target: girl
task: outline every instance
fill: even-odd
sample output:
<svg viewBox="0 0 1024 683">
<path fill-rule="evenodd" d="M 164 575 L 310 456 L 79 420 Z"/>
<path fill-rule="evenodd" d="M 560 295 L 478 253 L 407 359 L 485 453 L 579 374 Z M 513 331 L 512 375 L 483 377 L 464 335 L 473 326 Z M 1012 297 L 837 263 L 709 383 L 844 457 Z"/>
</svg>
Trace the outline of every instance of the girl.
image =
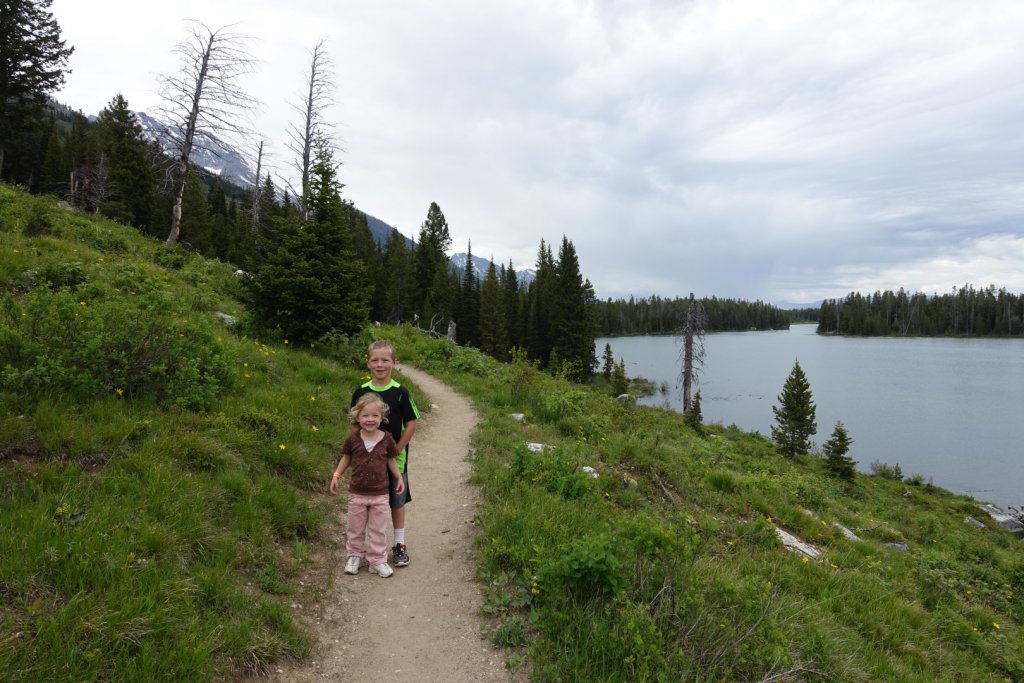
<svg viewBox="0 0 1024 683">
<path fill-rule="evenodd" d="M 331 495 L 338 495 L 340 478 L 351 465 L 352 470 L 348 487 L 346 562 L 345 573 L 357 574 L 363 557 L 369 561 L 369 571 L 385 579 L 393 574 L 393 570 L 387 563 L 386 529 L 390 514 L 388 469 L 396 480 L 396 492 L 400 495 L 404 490 L 404 483 L 397 467 L 397 447 L 391 434 L 380 429 L 381 424 L 387 420 L 388 407 L 374 391 L 359 398 L 349 413 L 351 422 L 360 429 L 350 434 L 343 445 L 341 458 L 333 474 L 329 488 Z"/>
</svg>

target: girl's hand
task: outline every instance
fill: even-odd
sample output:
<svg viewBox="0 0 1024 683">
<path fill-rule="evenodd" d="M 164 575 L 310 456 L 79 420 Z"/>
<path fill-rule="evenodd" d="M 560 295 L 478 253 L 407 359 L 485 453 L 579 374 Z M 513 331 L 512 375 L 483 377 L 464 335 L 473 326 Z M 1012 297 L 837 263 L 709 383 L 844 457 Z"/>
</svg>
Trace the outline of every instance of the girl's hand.
<svg viewBox="0 0 1024 683">
<path fill-rule="evenodd" d="M 340 477 L 333 476 L 333 474 L 329 486 L 329 491 L 330 495 L 334 496 L 338 495 L 339 491 L 339 483 Z"/>
</svg>

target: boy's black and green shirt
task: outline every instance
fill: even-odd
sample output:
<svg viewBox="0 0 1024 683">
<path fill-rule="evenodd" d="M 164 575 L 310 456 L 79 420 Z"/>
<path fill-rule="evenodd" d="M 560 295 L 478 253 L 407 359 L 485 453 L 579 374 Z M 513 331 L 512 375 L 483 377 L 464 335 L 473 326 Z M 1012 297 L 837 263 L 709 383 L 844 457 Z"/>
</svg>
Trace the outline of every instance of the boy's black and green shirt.
<svg viewBox="0 0 1024 683">
<path fill-rule="evenodd" d="M 372 380 L 365 383 L 354 391 L 350 405 L 354 406 L 359 397 L 371 391 L 376 392 L 389 408 L 388 420 L 380 427 L 389 432 L 397 444 L 402 434 L 406 424 L 410 421 L 418 419 L 419 415 L 418 409 L 409 391 L 393 379 L 386 387 L 377 387 L 372 384 Z M 409 449 L 408 444 L 397 457 L 397 465 L 400 472 L 405 473 L 407 469 L 407 458 Z"/>
</svg>

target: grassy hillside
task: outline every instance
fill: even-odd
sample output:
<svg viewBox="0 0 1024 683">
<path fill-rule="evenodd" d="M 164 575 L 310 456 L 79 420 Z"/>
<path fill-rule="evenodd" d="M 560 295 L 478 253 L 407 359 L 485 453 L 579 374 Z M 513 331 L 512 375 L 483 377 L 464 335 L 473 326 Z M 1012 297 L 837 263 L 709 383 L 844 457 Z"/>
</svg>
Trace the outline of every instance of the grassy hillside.
<svg viewBox="0 0 1024 683">
<path fill-rule="evenodd" d="M 278 658 L 306 656 L 308 644 L 292 616 L 291 603 L 314 599 L 295 579 L 333 506 L 321 492 L 345 427 L 339 418 L 362 371 L 357 360 L 366 339 L 340 340 L 331 348 L 299 349 L 246 336 L 244 323 L 228 329 L 212 314 L 217 310 L 243 317 L 230 269 L 145 239 L 116 224 L 94 220 L 0 186 L 0 580 L 0 678 L 7 680 L 209 680 L 265 668 Z M 1024 679 L 1024 557 L 1022 543 L 990 522 L 971 499 L 931 487 L 860 475 L 851 487 L 831 479 L 818 459 L 785 460 L 763 437 L 713 425 L 698 434 L 671 411 L 621 405 L 598 393 L 546 376 L 521 359 L 506 365 L 403 328 L 372 330 L 395 341 L 403 358 L 444 379 L 473 399 L 484 419 L 474 439 L 474 475 L 484 494 L 478 550 L 487 611 L 498 619 L 491 640 L 516 652 L 538 680 L 642 680 L 1015 681 Z M 781 548 L 778 527 L 821 549 L 815 560 Z M 968 515 L 984 522 L 983 530 L 965 522 Z"/>
<path fill-rule="evenodd" d="M 262 668 L 281 657 L 304 657 L 309 643 L 291 614 L 300 587 L 294 579 L 331 507 L 322 495 L 333 456 L 348 430 L 342 419 L 352 388 L 363 374 L 355 362 L 343 366 L 280 342 L 273 345 L 232 331 L 213 315 L 215 311 L 240 315 L 233 269 L 138 235 L 134 230 L 57 207 L 52 198 L 30 198 L 0 184 L 0 666 L 0 679 L 7 681 L 102 680 L 199 681 Z"/>
<path fill-rule="evenodd" d="M 468 351 L 418 348 L 413 360 L 473 397 L 486 419 L 476 438 L 476 476 L 486 495 L 479 558 L 490 611 L 503 617 L 494 641 L 523 645 L 539 680 L 666 681 L 805 681 L 1024 681 L 1023 604 L 1024 546 L 978 510 L 976 501 L 934 487 L 860 475 L 850 487 L 828 477 L 822 459 L 785 459 L 761 436 L 711 424 L 699 435 L 676 413 L 654 408 L 632 408 L 544 376 L 521 362 L 501 367 Z M 784 530 L 823 551 L 816 560 L 783 549 L 776 530 Z M 982 530 L 965 521 L 969 515 L 985 524 Z M 543 453 L 529 449 L 527 443 L 547 445 Z M 413 336 L 399 343 L 416 349 Z M 523 424 L 510 415 L 524 413 Z M 594 468 L 597 479 L 581 469 Z"/>
</svg>

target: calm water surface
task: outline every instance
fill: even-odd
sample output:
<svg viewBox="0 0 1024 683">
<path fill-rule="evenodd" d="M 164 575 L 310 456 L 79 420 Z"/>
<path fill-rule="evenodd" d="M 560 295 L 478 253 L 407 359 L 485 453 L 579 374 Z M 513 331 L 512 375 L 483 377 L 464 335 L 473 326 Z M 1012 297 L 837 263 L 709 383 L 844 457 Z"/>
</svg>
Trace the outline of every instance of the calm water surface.
<svg viewBox="0 0 1024 683">
<path fill-rule="evenodd" d="M 850 453 L 864 472 L 874 460 L 901 466 L 904 475 L 921 474 L 939 486 L 1003 506 L 1024 504 L 1024 468 L 1020 468 L 1024 409 L 1024 341 L 1008 339 L 854 338 L 818 336 L 813 325 L 798 325 L 782 332 L 709 333 L 705 339 L 706 358 L 700 381 L 703 419 L 770 435 L 774 406 L 796 359 L 808 377 L 817 411 L 817 444 L 827 441 L 837 421 L 842 421 L 854 440 Z M 642 402 L 682 410 L 677 382 L 681 364 L 678 359 L 680 344 L 674 337 L 641 337 L 597 339 L 598 357 L 608 342 L 616 359 L 623 358 L 628 375 L 667 384 L 667 392 L 645 398 Z"/>
</svg>

